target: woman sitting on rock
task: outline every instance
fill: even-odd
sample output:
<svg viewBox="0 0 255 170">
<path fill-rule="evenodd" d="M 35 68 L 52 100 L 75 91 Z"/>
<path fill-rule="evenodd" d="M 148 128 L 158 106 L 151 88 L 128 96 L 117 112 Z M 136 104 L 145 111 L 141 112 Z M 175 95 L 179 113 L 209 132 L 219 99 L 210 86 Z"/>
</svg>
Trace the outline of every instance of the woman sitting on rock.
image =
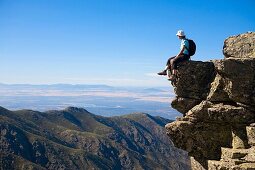
<svg viewBox="0 0 255 170">
<path fill-rule="evenodd" d="M 176 35 L 181 41 L 181 45 L 179 54 L 168 59 L 166 66 L 166 68 L 162 71 L 157 74 L 160 75 L 166 75 L 168 76 L 168 80 L 172 80 L 171 81 L 175 80 L 176 76 L 177 64 L 184 61 L 188 61 L 190 59 L 189 50 L 188 52 L 189 46 L 189 42 L 186 38 L 185 34 L 183 30 L 179 30 Z"/>
</svg>

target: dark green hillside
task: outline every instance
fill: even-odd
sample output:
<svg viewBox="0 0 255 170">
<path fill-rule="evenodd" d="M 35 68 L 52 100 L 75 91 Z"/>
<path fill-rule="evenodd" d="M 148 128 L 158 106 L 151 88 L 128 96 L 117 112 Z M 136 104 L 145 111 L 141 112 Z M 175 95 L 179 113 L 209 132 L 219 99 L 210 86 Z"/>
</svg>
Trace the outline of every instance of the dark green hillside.
<svg viewBox="0 0 255 170">
<path fill-rule="evenodd" d="M 129 169 L 186 169 L 187 155 L 173 147 L 165 133 L 164 125 L 170 121 L 163 118 L 151 116 L 147 114 L 139 113 L 109 118 L 95 115 L 81 108 L 69 107 L 63 110 L 58 111 L 56 110 L 44 112 L 40 112 L 29 110 L 10 111 L 1 107 L 0 109 L 1 147 L 1 169 L 27 169 L 31 168 L 38 169 Z"/>
</svg>

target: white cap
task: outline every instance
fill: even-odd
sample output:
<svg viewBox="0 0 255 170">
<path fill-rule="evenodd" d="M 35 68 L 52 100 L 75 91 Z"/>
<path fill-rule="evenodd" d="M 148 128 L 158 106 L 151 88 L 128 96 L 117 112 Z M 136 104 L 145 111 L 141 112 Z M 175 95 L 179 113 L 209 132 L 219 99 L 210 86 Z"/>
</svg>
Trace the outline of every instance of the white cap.
<svg viewBox="0 0 255 170">
<path fill-rule="evenodd" d="M 177 34 L 175 35 L 180 36 L 185 36 L 185 34 L 183 30 L 178 30 Z"/>
</svg>

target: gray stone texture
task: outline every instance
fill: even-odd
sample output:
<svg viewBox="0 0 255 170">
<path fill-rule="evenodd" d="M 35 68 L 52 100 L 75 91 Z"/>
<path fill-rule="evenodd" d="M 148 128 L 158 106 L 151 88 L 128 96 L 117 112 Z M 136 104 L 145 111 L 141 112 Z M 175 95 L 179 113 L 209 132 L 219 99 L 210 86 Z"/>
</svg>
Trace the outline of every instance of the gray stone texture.
<svg viewBox="0 0 255 170">
<path fill-rule="evenodd" d="M 255 32 L 251 32 L 230 37 L 225 40 L 223 51 L 226 59 L 218 60 L 213 60 L 208 62 L 194 61 L 185 62 L 179 65 L 178 69 L 177 80 L 175 89 L 176 97 L 172 102 L 172 107 L 181 112 L 185 116 L 173 122 L 166 125 L 167 133 L 175 145 L 180 148 L 185 150 L 206 169 L 229 169 L 227 168 L 244 169 L 253 166 L 255 162 L 254 158 L 255 132 L 254 128 L 255 116 Z M 221 148 L 230 148 L 225 150 Z"/>
</svg>

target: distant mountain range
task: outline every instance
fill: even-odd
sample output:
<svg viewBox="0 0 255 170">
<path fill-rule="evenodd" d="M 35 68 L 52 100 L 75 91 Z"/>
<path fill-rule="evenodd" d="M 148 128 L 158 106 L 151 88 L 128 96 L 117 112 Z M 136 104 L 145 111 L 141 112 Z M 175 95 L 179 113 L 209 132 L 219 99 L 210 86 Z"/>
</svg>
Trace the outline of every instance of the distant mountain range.
<svg viewBox="0 0 255 170">
<path fill-rule="evenodd" d="M 19 110 L 24 108 L 41 111 L 52 110 L 58 110 L 63 109 L 69 106 L 80 107 L 85 108 L 89 111 L 104 116 L 114 116 L 137 112 L 144 112 L 156 116 L 160 116 L 169 119 L 174 119 L 181 114 L 170 107 L 170 103 L 174 96 L 173 90 L 169 87 L 155 87 L 151 88 L 147 87 L 116 87 L 104 85 L 92 85 L 80 84 L 76 85 L 68 84 L 37 85 L 25 84 L 0 84 L 0 105 L 11 110 Z"/>
<path fill-rule="evenodd" d="M 110 117 L 106 117 L 95 115 L 82 108 L 70 107 L 63 110 L 54 110 L 42 112 L 27 110 L 10 111 L 0 106 L 0 121 L 1 135 L 0 142 L 1 160 L 0 165 L 2 169 L 76 169 L 172 169 L 176 170 L 189 168 L 188 158 L 187 154 L 182 151 L 175 148 L 166 134 L 164 125 L 172 121 L 160 117 L 156 117 L 143 113 L 137 113 L 120 116 Z"/>
<path fill-rule="evenodd" d="M 0 87 L 13 88 L 38 88 L 55 89 L 87 89 L 113 89 L 114 87 L 106 85 L 99 85 L 101 84 L 96 85 L 82 84 L 78 84 L 74 85 L 70 84 L 40 84 L 36 85 L 32 84 L 8 84 L 0 83 Z"/>
</svg>

